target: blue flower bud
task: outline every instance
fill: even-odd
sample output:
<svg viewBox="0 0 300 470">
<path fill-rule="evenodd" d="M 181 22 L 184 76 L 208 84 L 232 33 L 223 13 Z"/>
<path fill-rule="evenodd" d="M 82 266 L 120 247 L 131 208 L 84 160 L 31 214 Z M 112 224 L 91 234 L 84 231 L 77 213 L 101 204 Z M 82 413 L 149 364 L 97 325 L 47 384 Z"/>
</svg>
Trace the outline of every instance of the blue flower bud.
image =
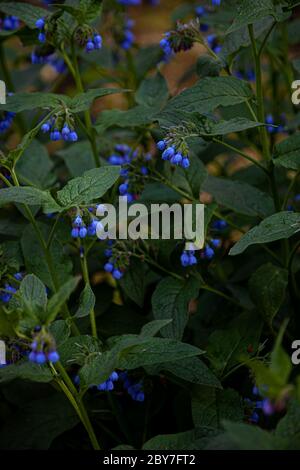
<svg viewBox="0 0 300 470">
<path fill-rule="evenodd" d="M 175 155 L 175 151 L 174 147 L 169 146 L 171 147 L 166 148 L 162 154 L 162 159 L 164 160 L 168 160 L 173 156 Z"/>
<path fill-rule="evenodd" d="M 46 355 L 42 352 L 37 352 L 36 354 L 35 361 L 36 363 L 42 365 L 40 364 L 45 364 L 47 360 Z"/>
<path fill-rule="evenodd" d="M 79 230 L 79 237 L 81 238 L 85 238 L 87 235 L 87 231 L 86 227 L 81 227 Z"/>
<path fill-rule="evenodd" d="M 38 39 L 41 43 L 45 43 L 46 41 L 46 37 L 45 33 L 41 32 L 38 34 Z"/>
<path fill-rule="evenodd" d="M 54 363 L 58 362 L 60 358 L 58 352 L 56 351 L 52 351 L 47 354 L 47 356 L 48 360 L 53 363 Z"/>
<path fill-rule="evenodd" d="M 190 164 L 190 162 L 188 158 L 189 157 L 184 157 L 182 160 L 181 164 L 182 168 L 186 169 L 189 168 Z"/>
<path fill-rule="evenodd" d="M 114 269 L 112 273 L 112 276 L 117 280 L 121 279 L 123 277 L 123 273 L 118 269 Z"/>
<path fill-rule="evenodd" d="M 45 24 L 45 20 L 42 18 L 41 18 L 37 20 L 35 24 L 36 27 L 41 30 L 44 28 Z"/>
<path fill-rule="evenodd" d="M 110 272 L 111 273 L 114 269 L 114 265 L 112 263 L 108 262 L 104 265 L 104 269 L 106 272 Z"/>
</svg>

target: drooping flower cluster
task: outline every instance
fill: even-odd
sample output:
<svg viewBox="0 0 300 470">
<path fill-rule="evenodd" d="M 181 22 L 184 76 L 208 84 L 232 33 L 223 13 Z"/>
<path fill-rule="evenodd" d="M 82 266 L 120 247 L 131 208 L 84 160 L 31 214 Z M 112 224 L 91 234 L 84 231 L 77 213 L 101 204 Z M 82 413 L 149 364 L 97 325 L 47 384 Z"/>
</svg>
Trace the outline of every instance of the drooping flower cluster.
<svg viewBox="0 0 300 470">
<path fill-rule="evenodd" d="M 192 266 L 197 264 L 197 259 L 195 255 L 195 251 L 193 250 L 184 250 L 180 258 L 181 264 L 184 267 Z"/>
<path fill-rule="evenodd" d="M 39 42 L 43 44 L 46 42 L 45 21 L 45 19 L 44 18 L 40 18 L 36 21 L 35 25 L 38 30 L 39 30 L 38 37 Z"/>
<path fill-rule="evenodd" d="M 125 20 L 123 33 L 122 34 L 122 38 L 120 44 L 121 47 L 125 50 L 129 50 L 132 46 L 134 42 L 135 38 L 134 34 L 132 30 L 133 27 L 135 23 L 134 20 L 130 19 L 131 18 L 126 18 Z"/>
<path fill-rule="evenodd" d="M 104 266 L 104 270 L 112 275 L 114 279 L 119 280 L 123 277 L 124 273 L 124 268 L 122 265 L 122 261 L 116 256 L 115 255 L 112 247 L 114 242 L 110 239 L 108 242 L 108 247 L 105 251 L 104 253 L 108 260 L 105 264 Z"/>
<path fill-rule="evenodd" d="M 87 225 L 86 225 L 81 215 L 78 214 L 75 218 L 72 223 L 72 227 L 71 234 L 72 238 L 80 238 L 82 239 L 88 236 L 92 237 L 96 235 L 99 223 L 102 229 L 102 224 L 95 218 L 92 215 L 93 208 L 90 208 L 92 209 L 88 211 L 89 213 L 88 217 L 89 221 Z"/>
<path fill-rule="evenodd" d="M 118 381 L 119 377 L 118 373 L 115 371 L 114 370 L 106 381 L 96 386 L 99 391 L 112 391 L 114 388 L 114 382 Z"/>
<path fill-rule="evenodd" d="M 257 424 L 260 419 L 260 410 L 264 416 L 270 416 L 274 415 L 278 411 L 282 411 L 284 406 L 277 404 L 273 403 L 269 398 L 265 397 L 266 398 L 261 398 L 261 393 L 257 386 L 253 386 L 252 393 L 255 399 L 246 398 L 244 401 L 246 406 L 250 409 L 251 413 L 248 419 L 251 422 Z"/>
<path fill-rule="evenodd" d="M 3 114 L 3 118 L 0 121 L 0 134 L 5 133 L 11 126 L 16 113 L 13 112 L 9 112 L 5 111 Z"/>
<path fill-rule="evenodd" d="M 20 26 L 20 21 L 18 17 L 11 15 L 7 15 L 9 16 L 5 16 L 4 19 L 0 20 L 0 28 L 1 28 L 6 31 L 13 31 L 19 28 Z"/>
<path fill-rule="evenodd" d="M 44 133 L 50 133 L 50 140 L 55 141 L 63 140 L 67 142 L 75 142 L 79 139 L 77 133 L 74 128 L 74 122 L 73 117 L 69 115 L 67 122 L 60 116 L 53 118 L 49 121 L 45 122 L 41 127 L 41 131 Z"/>
<path fill-rule="evenodd" d="M 37 326 L 34 330 L 33 340 L 31 344 L 31 351 L 28 357 L 30 361 L 41 365 L 49 362 L 55 363 L 59 361 L 59 355 L 56 349 L 55 341 L 52 335 L 43 328 Z"/>
<path fill-rule="evenodd" d="M 164 52 L 164 56 L 163 60 L 167 61 L 173 53 L 177 53 L 181 51 L 185 51 L 191 49 L 196 41 L 202 42 L 202 40 L 198 20 L 194 20 L 183 24 L 178 22 L 175 30 L 169 31 L 164 34 L 164 38 L 160 42 L 160 46 Z"/>
<path fill-rule="evenodd" d="M 102 38 L 100 34 L 96 33 L 92 36 L 94 37 L 89 37 L 86 43 L 86 45 L 85 49 L 87 53 L 91 52 L 94 50 L 101 49 L 102 45 Z"/>
<path fill-rule="evenodd" d="M 166 140 L 162 140 L 157 143 L 157 148 L 164 153 L 162 153 L 162 159 L 168 161 L 173 164 L 177 166 L 181 166 L 182 168 L 186 169 L 190 166 L 190 162 L 188 156 L 184 154 L 179 150 L 177 150 L 175 145 L 171 144 L 167 141 Z"/>
<path fill-rule="evenodd" d="M 213 258 L 215 255 L 215 249 L 219 248 L 220 247 L 222 243 L 220 239 L 216 239 L 214 238 L 210 240 L 210 241 L 204 248 L 201 252 L 200 255 L 201 259 L 205 259 L 209 260 Z"/>
<path fill-rule="evenodd" d="M 143 386 L 141 382 L 133 382 L 129 377 L 127 372 L 123 370 L 119 375 L 120 380 L 123 382 L 123 386 L 134 401 L 136 401 L 143 402 L 145 399 L 145 395 L 143 390 Z"/>
<path fill-rule="evenodd" d="M 7 303 L 11 300 L 12 296 L 16 293 L 18 289 L 18 285 L 15 286 L 9 283 L 10 282 L 5 282 L 3 287 L 0 290 L 0 300 L 5 303 Z M 20 272 L 16 272 L 13 276 L 16 281 L 21 281 L 24 275 Z"/>
</svg>

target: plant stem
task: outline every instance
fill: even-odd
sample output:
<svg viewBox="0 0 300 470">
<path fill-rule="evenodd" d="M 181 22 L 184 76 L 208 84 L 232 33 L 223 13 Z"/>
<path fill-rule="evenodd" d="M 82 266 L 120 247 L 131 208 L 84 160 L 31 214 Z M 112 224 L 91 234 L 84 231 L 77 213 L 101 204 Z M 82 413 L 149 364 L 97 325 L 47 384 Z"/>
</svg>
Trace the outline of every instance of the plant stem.
<svg viewBox="0 0 300 470">
<path fill-rule="evenodd" d="M 98 154 L 95 136 L 95 132 L 93 128 L 92 122 L 89 110 L 84 111 L 85 124 L 87 129 L 87 135 L 90 142 L 93 154 L 95 164 L 96 168 L 101 166 L 100 158 Z M 72 73 L 74 77 L 78 93 L 84 93 L 84 89 L 79 68 L 76 52 L 74 45 L 74 41 L 72 40 L 71 50 L 74 67 L 72 67 L 73 71 Z"/>
<path fill-rule="evenodd" d="M 87 258 L 85 251 L 84 252 L 83 257 L 80 258 L 81 262 L 81 266 L 84 280 L 86 285 L 90 287 L 89 273 L 88 269 Z M 97 328 L 94 308 L 93 307 L 90 311 L 90 320 L 92 335 L 93 337 L 98 338 Z"/>
<path fill-rule="evenodd" d="M 83 402 L 80 397 L 73 383 L 65 369 L 61 363 L 57 362 L 53 368 L 56 372 L 56 368 L 62 378 L 58 377 L 58 381 L 64 392 L 70 401 L 70 402 L 76 411 L 86 430 L 89 436 L 92 446 L 94 450 L 101 450 L 101 449 L 96 436 L 92 425 L 85 407 Z"/>
<path fill-rule="evenodd" d="M 262 75 L 260 58 L 260 54 L 257 48 L 256 40 L 255 39 L 253 25 L 249 25 L 248 28 L 249 33 L 251 42 L 253 58 L 254 58 L 256 79 L 256 91 L 257 103 L 258 119 L 260 123 L 265 123 L 264 99 L 263 95 L 262 80 Z M 260 131 L 264 159 L 269 160 L 271 158 L 269 146 L 269 141 L 266 127 L 264 126 L 259 128 L 259 133 Z"/>
<path fill-rule="evenodd" d="M 250 156 L 239 149 L 217 138 L 214 138 L 213 141 L 224 146 L 235 153 L 237 153 L 242 156 L 246 159 L 251 162 L 255 165 L 262 169 L 265 173 L 269 173 L 268 172 L 265 166 L 264 166 L 259 162 Z"/>
</svg>

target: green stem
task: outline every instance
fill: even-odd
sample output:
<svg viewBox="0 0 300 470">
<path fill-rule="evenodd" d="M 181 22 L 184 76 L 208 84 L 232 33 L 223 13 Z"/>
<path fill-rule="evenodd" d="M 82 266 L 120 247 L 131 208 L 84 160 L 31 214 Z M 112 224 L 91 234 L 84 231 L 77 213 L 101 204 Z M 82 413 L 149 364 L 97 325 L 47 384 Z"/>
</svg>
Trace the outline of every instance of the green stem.
<svg viewBox="0 0 300 470">
<path fill-rule="evenodd" d="M 253 25 L 249 25 L 248 29 L 250 37 L 253 57 L 255 65 L 256 81 L 256 89 L 257 105 L 258 119 L 260 123 L 265 123 L 264 99 L 263 95 L 262 78 L 261 64 L 260 59 L 260 54 L 257 48 L 256 40 L 255 39 Z M 259 128 L 261 139 L 264 159 L 269 160 L 271 158 L 269 146 L 269 141 L 267 131 L 265 126 Z"/>
<path fill-rule="evenodd" d="M 83 256 L 81 259 L 81 266 L 84 280 L 86 285 L 90 287 L 89 271 L 88 270 L 87 257 L 85 251 L 84 252 Z M 90 322 L 91 326 L 92 336 L 96 338 L 98 337 L 96 321 L 94 308 L 93 307 L 90 311 Z"/>
<path fill-rule="evenodd" d="M 100 158 L 98 154 L 96 142 L 95 133 L 92 122 L 89 110 L 84 111 L 85 124 L 87 129 L 87 135 L 90 142 L 93 154 L 95 164 L 96 168 L 101 166 Z M 84 93 L 84 89 L 79 68 L 76 52 L 74 45 L 74 41 L 72 40 L 71 50 L 74 67 L 72 67 L 77 89 L 79 93 Z"/>
<path fill-rule="evenodd" d="M 266 173 L 268 173 L 267 169 L 259 162 L 250 156 L 239 149 L 217 138 L 214 138 L 213 140 L 214 142 L 222 145 L 235 153 L 236 153 L 240 155 L 257 166 L 261 169 Z"/>
<path fill-rule="evenodd" d="M 57 362 L 53 367 L 55 371 L 57 370 L 62 380 L 59 380 L 59 383 L 62 387 L 62 389 L 70 401 L 76 411 L 86 430 L 89 436 L 92 446 L 94 450 L 101 450 L 101 449 L 96 436 L 92 425 L 85 407 L 83 402 L 80 397 L 73 383 L 65 369 L 61 363 Z M 64 386 L 61 385 L 64 384 Z"/>
</svg>

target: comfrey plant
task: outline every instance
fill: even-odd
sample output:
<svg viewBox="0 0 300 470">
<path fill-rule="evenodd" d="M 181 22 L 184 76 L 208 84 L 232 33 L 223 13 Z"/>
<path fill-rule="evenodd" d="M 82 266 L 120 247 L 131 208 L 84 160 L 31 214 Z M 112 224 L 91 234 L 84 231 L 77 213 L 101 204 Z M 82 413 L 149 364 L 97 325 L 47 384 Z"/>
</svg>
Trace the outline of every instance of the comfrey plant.
<svg viewBox="0 0 300 470">
<path fill-rule="evenodd" d="M 292 345 L 300 337 L 299 302 L 300 159 L 299 110 L 291 101 L 291 85 L 299 72 L 298 44 L 299 16 L 296 0 L 227 0 L 182 2 L 164 24 L 171 2 L 107 0 L 79 0 L 67 2 L 0 2 L 0 76 L 10 93 L 0 106 L 0 396 L 0 449 L 130 449 L 299 449 L 300 383 L 296 360 L 289 357 Z M 109 208 L 117 210 L 128 206 L 128 217 L 115 219 L 113 230 L 107 230 Z M 191 216 L 188 231 L 175 210 L 188 209 Z M 154 204 L 158 229 L 153 230 L 148 215 Z M 204 212 L 199 236 L 197 211 L 199 205 Z M 144 27 L 150 20 L 155 31 L 153 37 Z"/>
</svg>

